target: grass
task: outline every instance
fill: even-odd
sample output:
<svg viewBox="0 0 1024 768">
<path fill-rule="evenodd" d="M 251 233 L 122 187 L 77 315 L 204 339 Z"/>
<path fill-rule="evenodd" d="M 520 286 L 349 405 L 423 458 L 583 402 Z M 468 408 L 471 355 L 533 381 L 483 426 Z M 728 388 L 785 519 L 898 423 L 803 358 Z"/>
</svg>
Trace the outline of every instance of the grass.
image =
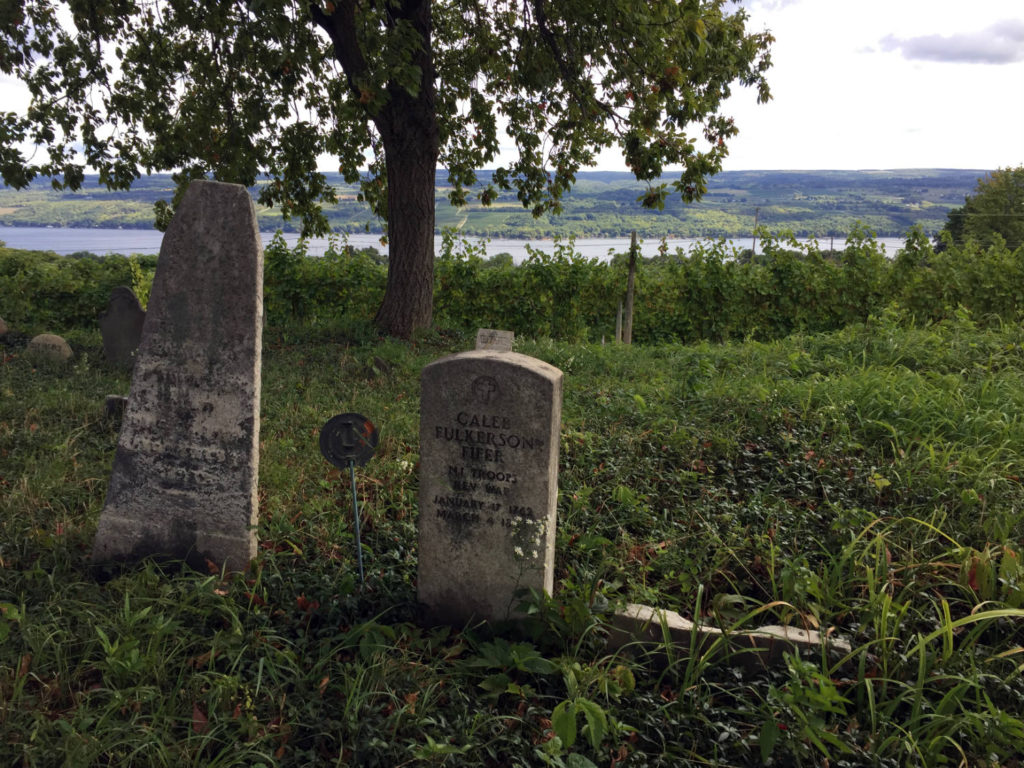
<svg viewBox="0 0 1024 768">
<path fill-rule="evenodd" d="M 361 327 L 271 328 L 265 335 L 261 426 L 260 553 L 249 574 L 229 576 L 150 562 L 99 581 L 87 564 L 119 428 L 102 414 L 105 394 L 128 392 L 128 377 L 104 367 L 97 332 L 68 330 L 77 357 L 68 367 L 34 368 L 19 346 L 0 347 L 0 762 L 14 766 L 401 766 L 957 765 L 1016 766 L 1024 732 L 1024 423 L 1024 331 L 1016 327 L 981 329 L 964 316 L 927 328 L 906 327 L 888 315 L 840 332 L 765 343 L 621 348 L 520 339 L 516 347 L 565 371 L 555 596 L 528 598 L 532 618 L 519 627 L 421 628 L 416 622 L 416 483 L 419 369 L 433 358 L 472 346 L 470 335 L 435 332 L 409 344 L 377 339 Z M 756 671 L 714 648 L 628 647 L 612 655 L 603 644 L 608 609 L 626 601 L 651 603 L 732 630 L 779 622 L 818 629 L 849 640 L 852 652 L 791 655 L 781 667 Z M 317 432 L 330 415 L 351 410 L 368 415 L 380 428 L 378 455 L 358 473 L 368 586 L 358 588 L 347 479 L 318 455 Z"/>
</svg>

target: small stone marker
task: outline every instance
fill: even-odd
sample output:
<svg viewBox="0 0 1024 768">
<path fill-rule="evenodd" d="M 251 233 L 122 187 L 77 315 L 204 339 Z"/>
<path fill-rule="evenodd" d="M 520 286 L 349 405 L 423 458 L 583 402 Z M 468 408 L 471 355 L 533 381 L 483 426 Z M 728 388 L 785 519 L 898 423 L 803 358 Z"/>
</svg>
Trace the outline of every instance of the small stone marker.
<svg viewBox="0 0 1024 768">
<path fill-rule="evenodd" d="M 629 604 L 609 617 L 610 632 L 607 642 L 609 649 L 617 650 L 628 644 L 634 645 L 663 646 L 666 640 L 699 656 L 728 656 L 730 664 L 738 664 L 750 670 L 784 664 L 786 652 L 811 650 L 819 653 L 825 648 L 842 656 L 850 653 L 851 648 L 848 640 L 828 633 L 783 626 L 762 626 L 758 628 L 726 631 L 708 623 L 696 623 L 683 617 L 678 613 L 641 604 Z"/>
<path fill-rule="evenodd" d="M 131 368 L 140 342 L 144 320 L 146 314 L 131 288 L 119 285 L 112 290 L 107 310 L 99 319 L 105 357 L 110 364 L 123 368 Z"/>
<path fill-rule="evenodd" d="M 487 350 L 501 352 L 512 352 L 514 337 L 514 332 L 501 330 L 489 329 L 478 329 L 476 340 L 476 350 Z"/>
<path fill-rule="evenodd" d="M 41 334 L 32 338 L 26 348 L 26 353 L 33 358 L 46 361 L 63 362 L 71 359 L 73 355 L 72 349 L 63 337 L 53 334 Z"/>
<path fill-rule="evenodd" d="M 190 185 L 164 237 L 150 299 L 148 315 L 135 362 L 130 392 L 93 551 L 94 562 L 129 561 L 155 556 L 185 559 L 194 566 L 204 569 L 206 560 L 233 570 L 245 569 L 256 552 L 257 488 L 261 352 L 263 251 L 252 202 L 244 186 L 197 180 Z"/>
<path fill-rule="evenodd" d="M 460 625 L 472 620 L 501 620 L 514 617 L 520 588 L 552 591 L 553 577 L 558 458 L 563 372 L 545 362 L 517 353 L 476 350 L 449 356 L 425 366 L 421 378 L 421 392 L 418 592 L 432 622 Z"/>
</svg>

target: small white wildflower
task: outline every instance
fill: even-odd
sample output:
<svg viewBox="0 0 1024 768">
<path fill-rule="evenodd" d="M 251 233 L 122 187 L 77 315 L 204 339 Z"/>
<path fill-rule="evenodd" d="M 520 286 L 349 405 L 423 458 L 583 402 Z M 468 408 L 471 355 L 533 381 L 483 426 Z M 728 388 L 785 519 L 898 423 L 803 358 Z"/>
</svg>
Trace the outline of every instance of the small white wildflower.
<svg viewBox="0 0 1024 768">
<path fill-rule="evenodd" d="M 514 549 L 514 553 L 519 557 L 523 557 L 524 553 L 521 547 L 519 546 L 515 546 Z"/>
</svg>

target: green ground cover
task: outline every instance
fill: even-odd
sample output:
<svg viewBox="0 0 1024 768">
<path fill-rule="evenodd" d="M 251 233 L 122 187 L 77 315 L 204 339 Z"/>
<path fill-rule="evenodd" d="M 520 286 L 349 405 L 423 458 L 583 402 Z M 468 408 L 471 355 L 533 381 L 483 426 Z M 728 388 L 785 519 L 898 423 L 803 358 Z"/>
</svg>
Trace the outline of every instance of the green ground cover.
<svg viewBox="0 0 1024 768">
<path fill-rule="evenodd" d="M 1024 335 L 1017 323 L 980 327 L 963 312 L 921 328 L 889 312 L 838 331 L 768 341 L 618 346 L 521 338 L 516 349 L 560 367 L 566 374 L 560 462 L 556 590 L 552 600 L 526 597 L 533 617 L 518 629 L 478 626 L 426 631 L 415 623 L 418 372 L 425 362 L 472 345 L 466 332 L 436 332 L 408 344 L 377 338 L 359 323 L 283 323 L 265 332 L 260 475 L 260 553 L 248 574 L 231 576 L 151 563 L 101 580 L 87 563 L 119 427 L 103 417 L 103 395 L 128 390 L 128 376 L 106 369 L 95 329 L 63 328 L 77 355 L 65 369 L 31 365 L 17 337 L 0 350 L 0 764 L 16 766 L 446 765 L 450 766 L 909 765 L 1014 765 L 1024 736 L 1024 545 Z M 605 650 L 606 611 L 628 599 L 667 607 L 730 631 L 774 622 L 816 628 L 850 640 L 852 653 L 791 655 L 779 669 L 750 671 L 735 657 L 670 647 Z M 358 587 L 347 485 L 317 451 L 317 430 L 332 415 L 349 409 L 369 415 L 382 429 L 378 456 L 360 472 L 368 582 Z"/>
</svg>

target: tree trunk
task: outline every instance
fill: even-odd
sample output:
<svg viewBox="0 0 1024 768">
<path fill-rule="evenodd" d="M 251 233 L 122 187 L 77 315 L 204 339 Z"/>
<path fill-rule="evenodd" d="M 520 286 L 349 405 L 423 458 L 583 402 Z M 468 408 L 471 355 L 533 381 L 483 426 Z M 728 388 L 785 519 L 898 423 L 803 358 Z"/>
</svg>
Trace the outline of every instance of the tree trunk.
<svg viewBox="0 0 1024 768">
<path fill-rule="evenodd" d="M 436 90 L 432 48 L 431 0 L 403 0 L 400 4 L 392 5 L 389 12 L 408 20 L 421 36 L 423 43 L 412 60 L 420 70 L 420 86 L 416 94 L 394 84 L 388 86 L 388 101 L 374 120 L 383 142 L 387 172 L 387 209 L 389 248 L 389 263 L 385 296 L 374 320 L 384 333 L 407 339 L 416 331 L 430 327 L 432 320 L 435 210 L 435 172 L 439 155 L 440 133 L 436 110 Z"/>
<path fill-rule="evenodd" d="M 408 339 L 413 332 L 430 327 L 432 321 L 435 209 L 435 173 L 437 158 L 436 120 L 432 116 L 423 118 L 434 125 L 434 141 L 423 135 L 428 126 L 407 115 L 396 117 L 393 132 L 399 135 L 397 148 L 385 137 L 385 146 L 388 181 L 388 229 L 389 251 L 388 273 L 385 294 L 375 319 L 377 326 L 387 334 Z"/>
<path fill-rule="evenodd" d="M 381 137 L 387 174 L 387 215 L 389 246 L 389 264 L 385 295 L 375 319 L 377 326 L 390 335 L 408 338 L 417 330 L 428 328 L 432 320 L 435 211 L 434 207 L 435 171 L 439 154 L 440 133 L 436 110 L 436 88 L 432 44 L 432 0 L 387 0 L 383 23 L 390 29 L 406 23 L 418 34 L 420 43 L 414 47 L 411 62 L 419 71 L 419 86 L 412 89 L 395 81 L 388 82 L 383 106 L 369 116 Z M 359 0 L 337 0 L 331 12 L 326 14 L 315 2 L 309 7 L 315 23 L 327 32 L 333 43 L 335 57 L 342 67 L 352 94 L 364 103 L 375 98 L 376 94 L 364 89 L 364 83 L 371 80 L 368 61 L 374 58 L 360 47 L 359 25 L 363 23 Z"/>
</svg>

